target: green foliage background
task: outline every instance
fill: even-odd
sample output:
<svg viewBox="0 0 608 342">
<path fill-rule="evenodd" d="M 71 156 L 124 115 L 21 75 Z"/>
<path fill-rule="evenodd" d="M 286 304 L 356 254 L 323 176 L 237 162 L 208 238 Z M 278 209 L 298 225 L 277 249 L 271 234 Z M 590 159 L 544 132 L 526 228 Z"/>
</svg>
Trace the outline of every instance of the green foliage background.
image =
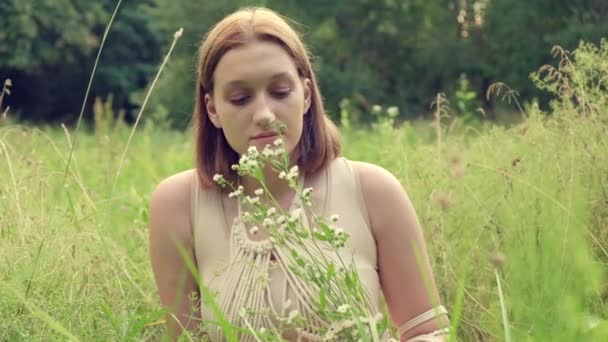
<svg viewBox="0 0 608 342">
<path fill-rule="evenodd" d="M 370 128 L 343 124 L 342 131 L 348 158 L 376 163 L 395 173 L 414 203 L 424 231 L 441 296 L 450 313 L 453 330 L 461 341 L 506 341 L 506 328 L 514 341 L 605 341 L 608 337 L 608 229 L 608 40 L 599 45 L 582 44 L 574 55 L 561 52 L 559 66 L 547 67 L 532 77 L 536 85 L 552 95 L 549 112 L 534 104 L 525 107 L 519 124 L 508 128 L 486 122 L 476 126 L 466 125 L 463 118 L 437 116 L 431 127 L 428 122 L 405 122 L 397 127 L 389 110 L 379 109 Z M 67 130 L 55 127 L 19 125 L 4 118 L 0 126 L 0 340 L 17 341 L 46 340 L 97 341 L 157 340 L 161 339 L 164 310 L 160 307 L 148 259 L 147 246 L 148 203 L 154 185 L 169 175 L 193 167 L 193 144 L 190 132 L 168 130 L 149 120 L 135 135 L 119 178 L 117 172 L 130 130 L 107 105 L 97 102 L 92 131 L 80 136 L 65 183 L 63 179 L 67 155 L 75 137 Z M 499 278 L 505 299 L 502 303 L 496 287 Z M 343 123 L 350 114 L 343 109 Z M 435 111 L 447 109 L 441 105 Z"/>
<path fill-rule="evenodd" d="M 332 116 L 337 119 L 341 104 L 347 104 L 352 116 L 364 122 L 372 120 L 368 113 L 374 104 L 399 106 L 401 119 L 424 116 L 437 93 L 444 92 L 453 101 L 462 75 L 468 79 L 478 105 L 484 107 L 488 118 L 498 118 L 494 102 L 485 101 L 483 96 L 491 83 L 502 81 L 521 93 L 523 103 L 539 97 L 543 106 L 549 97 L 535 89 L 529 79 L 529 73 L 551 60 L 550 49 L 554 44 L 573 50 L 581 39 L 598 44 L 600 38 L 608 35 L 608 2 L 601 0 L 556 1 L 552 0 L 519 1 L 503 0 L 377 0 L 328 1 L 262 0 L 191 1 L 187 0 L 124 1 L 108 40 L 89 106 L 96 96 L 105 98 L 112 95 L 114 108 L 127 109 L 127 119 L 131 119 L 142 98 L 141 93 L 146 87 L 175 31 L 183 26 L 184 35 L 157 89 L 150 108 L 159 117 L 169 117 L 173 126 L 185 128 L 192 110 L 196 50 L 203 36 L 218 19 L 241 6 L 254 5 L 268 6 L 293 19 L 313 52 L 321 86 Z M 116 1 L 52 0 L 5 0 L 0 6 L 0 78 L 13 78 L 14 95 L 5 100 L 21 118 L 36 121 L 73 122 L 78 111 L 97 46 Z M 86 118 L 93 118 L 90 109 Z"/>
</svg>

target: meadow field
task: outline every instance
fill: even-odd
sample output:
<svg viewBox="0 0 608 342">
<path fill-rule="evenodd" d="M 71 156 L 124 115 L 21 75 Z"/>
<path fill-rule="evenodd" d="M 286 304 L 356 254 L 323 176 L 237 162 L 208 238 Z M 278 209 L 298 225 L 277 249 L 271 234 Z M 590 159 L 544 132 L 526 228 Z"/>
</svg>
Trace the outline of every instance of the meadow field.
<svg viewBox="0 0 608 342">
<path fill-rule="evenodd" d="M 373 126 L 342 125 L 345 157 L 379 164 L 395 174 L 413 201 L 423 228 L 440 291 L 458 341 L 608 341 L 608 98 L 608 41 L 599 46 L 583 45 L 575 53 L 558 56 L 559 66 L 537 75 L 537 84 L 555 95 L 550 108 L 543 111 L 534 104 L 522 105 L 519 122 L 506 126 L 483 121 L 468 126 L 450 113 L 449 104 L 440 104 L 428 121 L 394 123 L 389 115 L 381 115 Z M 73 128 L 49 126 L 28 126 L 12 122 L 10 115 L 0 123 L 0 341 L 145 341 L 162 339 L 164 311 L 159 303 L 148 257 L 148 202 L 155 185 L 168 175 L 193 167 L 193 137 L 190 131 L 173 131 L 154 121 L 144 121 L 126 147 L 131 128 L 115 118 L 111 110 L 98 105 L 92 126 L 75 133 Z M 492 95 L 507 101 L 517 110 L 512 94 L 504 87 Z M 66 173 L 66 167 L 72 144 L 75 150 Z"/>
</svg>

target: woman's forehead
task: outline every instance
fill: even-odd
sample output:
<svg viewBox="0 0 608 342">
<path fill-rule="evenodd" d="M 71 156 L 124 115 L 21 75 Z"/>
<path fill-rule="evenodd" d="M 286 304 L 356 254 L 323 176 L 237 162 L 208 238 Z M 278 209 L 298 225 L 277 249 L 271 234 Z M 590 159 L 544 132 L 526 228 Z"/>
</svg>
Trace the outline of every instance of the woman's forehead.
<svg viewBox="0 0 608 342">
<path fill-rule="evenodd" d="M 262 83 L 282 79 L 294 79 L 298 75 L 295 63 L 293 59 L 280 45 L 270 42 L 253 42 L 242 46 L 229 50 L 220 60 L 215 71 L 214 76 L 216 84 L 220 87 L 228 87 L 233 85 Z"/>
</svg>

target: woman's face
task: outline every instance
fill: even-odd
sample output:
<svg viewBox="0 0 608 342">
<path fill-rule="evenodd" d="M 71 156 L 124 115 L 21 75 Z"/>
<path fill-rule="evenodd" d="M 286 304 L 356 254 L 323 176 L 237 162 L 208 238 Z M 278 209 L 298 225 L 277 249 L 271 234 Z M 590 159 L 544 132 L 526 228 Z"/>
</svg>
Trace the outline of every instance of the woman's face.
<svg viewBox="0 0 608 342">
<path fill-rule="evenodd" d="M 303 119 L 310 106 L 311 100 L 310 79 L 300 79 L 293 59 L 280 45 L 270 42 L 256 41 L 228 51 L 220 60 L 214 74 L 214 87 L 212 95 L 205 95 L 205 102 L 209 118 L 216 127 L 221 128 L 230 146 L 240 155 L 245 153 L 250 146 L 256 146 L 260 151 L 266 144 L 271 144 L 277 138 L 270 125 L 277 120 L 286 126 L 283 137 L 286 150 L 291 153 L 299 141 L 302 133 Z"/>
</svg>

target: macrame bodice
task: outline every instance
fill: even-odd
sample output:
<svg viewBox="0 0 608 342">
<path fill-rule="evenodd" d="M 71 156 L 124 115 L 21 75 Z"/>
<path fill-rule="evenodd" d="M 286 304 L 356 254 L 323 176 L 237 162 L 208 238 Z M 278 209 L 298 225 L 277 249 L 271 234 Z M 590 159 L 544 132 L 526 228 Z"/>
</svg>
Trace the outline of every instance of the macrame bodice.
<svg viewBox="0 0 608 342">
<path fill-rule="evenodd" d="M 285 245 L 277 245 L 267 238 L 256 240 L 251 237 L 245 224 L 240 220 L 241 214 L 240 206 L 235 221 L 230 229 L 226 226 L 220 192 L 216 190 L 199 190 L 197 186 L 193 194 L 193 222 L 196 260 L 203 283 L 215 294 L 219 308 L 227 320 L 234 326 L 252 328 L 258 331 L 263 328 L 268 331 L 279 330 L 285 339 L 292 341 L 322 341 L 319 331 L 329 326 L 314 310 L 313 299 L 318 298 L 319 289 L 300 281 L 288 266 L 289 256 L 292 249 L 305 256 L 304 248 L 310 253 L 318 253 L 312 240 L 305 240 L 303 247 L 288 239 Z M 326 174 L 325 212 L 321 215 L 338 214 L 340 218 L 339 225 L 351 236 L 342 250 L 341 257 L 348 262 L 354 261 L 367 294 L 367 301 L 377 311 L 379 296 L 379 283 L 377 271 L 375 242 L 369 228 L 368 220 L 357 180 L 346 160 L 340 157 L 332 162 Z M 217 321 L 208 305 L 203 304 L 200 309 L 203 321 Z M 211 341 L 220 341 L 224 339 L 220 329 L 211 324 L 208 330 Z M 305 329 L 293 329 L 290 320 L 304 317 L 309 323 Z M 248 334 L 238 335 L 240 341 L 255 341 L 255 337 Z M 303 225 L 310 227 L 307 215 L 301 213 Z M 290 210 L 299 206 L 299 201 L 295 198 Z M 339 284 L 326 284 L 327 287 L 335 287 Z M 336 306 L 345 303 L 327 303 Z M 326 257 L 332 258 L 331 253 L 325 253 Z"/>
</svg>

